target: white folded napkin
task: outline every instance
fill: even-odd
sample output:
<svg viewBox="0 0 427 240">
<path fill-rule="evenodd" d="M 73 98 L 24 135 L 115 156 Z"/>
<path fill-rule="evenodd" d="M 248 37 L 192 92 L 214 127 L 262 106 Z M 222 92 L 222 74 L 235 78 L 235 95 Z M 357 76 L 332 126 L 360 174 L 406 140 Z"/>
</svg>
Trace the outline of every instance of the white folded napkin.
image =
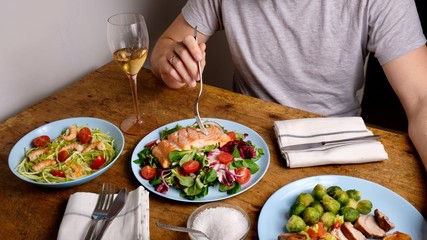
<svg viewBox="0 0 427 240">
<path fill-rule="evenodd" d="M 298 119 L 275 121 L 274 126 L 275 133 L 278 140 L 278 144 L 285 159 L 288 167 L 293 168 L 333 164 L 352 164 L 386 160 L 388 157 L 381 142 L 375 140 L 353 143 L 344 143 L 332 145 L 327 145 L 316 148 L 300 150 L 290 150 L 286 151 L 281 148 L 298 144 L 336 140 L 373 135 L 373 133 L 367 129 L 362 117 L 329 117 L 327 118 L 314 118 Z"/>
<path fill-rule="evenodd" d="M 141 186 L 128 194 L 125 206 L 123 208 L 117 217 L 113 220 L 103 236 L 104 240 L 110 239 L 114 240 L 118 239 L 123 240 L 136 240 L 149 240 L 149 193 Z M 60 227 L 57 240 L 79 240 L 84 239 L 86 233 L 89 227 L 92 213 L 95 207 L 98 197 L 98 193 L 78 192 L 70 196 Z"/>
</svg>

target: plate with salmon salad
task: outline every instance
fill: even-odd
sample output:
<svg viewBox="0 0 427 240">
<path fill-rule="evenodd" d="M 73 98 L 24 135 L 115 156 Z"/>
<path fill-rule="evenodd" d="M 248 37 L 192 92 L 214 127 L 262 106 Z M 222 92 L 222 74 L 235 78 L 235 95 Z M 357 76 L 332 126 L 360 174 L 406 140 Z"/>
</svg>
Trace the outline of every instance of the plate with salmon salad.
<svg viewBox="0 0 427 240">
<path fill-rule="evenodd" d="M 267 171 L 270 161 L 270 154 L 267 144 L 259 134 L 250 128 L 239 123 L 222 119 L 210 118 L 204 120 L 204 125 L 209 134 L 203 134 L 193 118 L 178 121 L 162 126 L 145 136 L 136 146 L 132 155 L 131 168 L 137 180 L 147 189 L 153 193 L 166 198 L 183 202 L 211 202 L 229 198 L 244 192 L 257 184 Z"/>
<path fill-rule="evenodd" d="M 329 240 L 346 239 L 425 239 L 427 228 L 427 223 L 419 211 L 401 196 L 385 187 L 373 182 L 355 177 L 336 175 L 323 175 L 304 178 L 290 183 L 277 190 L 266 202 L 261 210 L 258 222 L 258 233 L 259 239 L 271 240 L 282 239 L 325 239 Z"/>
</svg>

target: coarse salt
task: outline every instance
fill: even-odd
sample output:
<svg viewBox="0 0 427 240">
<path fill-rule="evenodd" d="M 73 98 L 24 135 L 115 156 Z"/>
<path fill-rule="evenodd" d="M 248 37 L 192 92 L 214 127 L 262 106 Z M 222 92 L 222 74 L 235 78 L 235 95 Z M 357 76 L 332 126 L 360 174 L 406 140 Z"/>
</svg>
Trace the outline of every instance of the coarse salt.
<svg viewBox="0 0 427 240">
<path fill-rule="evenodd" d="M 247 221 L 244 215 L 239 211 L 233 208 L 223 207 L 215 207 L 206 209 L 199 213 L 195 218 L 193 222 L 192 228 L 199 230 L 207 234 L 208 237 L 213 240 L 237 240 L 242 238 L 245 234 L 249 226 Z M 207 238 L 197 236 L 199 240 L 205 239 Z"/>
</svg>

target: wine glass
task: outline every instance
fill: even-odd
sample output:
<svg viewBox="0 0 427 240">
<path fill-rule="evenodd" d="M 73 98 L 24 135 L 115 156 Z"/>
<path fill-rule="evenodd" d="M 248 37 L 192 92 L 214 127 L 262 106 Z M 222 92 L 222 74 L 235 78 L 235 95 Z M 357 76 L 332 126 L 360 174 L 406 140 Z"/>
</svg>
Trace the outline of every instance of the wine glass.
<svg viewBox="0 0 427 240">
<path fill-rule="evenodd" d="M 119 13 L 108 18 L 107 37 L 109 46 L 115 61 L 126 74 L 130 84 L 132 95 L 135 114 L 130 116 L 121 122 L 120 128 L 124 133 L 132 135 L 142 135 L 146 133 L 144 126 L 149 122 L 153 122 L 153 118 L 146 116 L 142 117 L 139 110 L 139 103 L 137 91 L 137 76 L 147 57 L 149 44 L 149 37 L 144 17 L 142 15 L 134 13 Z"/>
</svg>

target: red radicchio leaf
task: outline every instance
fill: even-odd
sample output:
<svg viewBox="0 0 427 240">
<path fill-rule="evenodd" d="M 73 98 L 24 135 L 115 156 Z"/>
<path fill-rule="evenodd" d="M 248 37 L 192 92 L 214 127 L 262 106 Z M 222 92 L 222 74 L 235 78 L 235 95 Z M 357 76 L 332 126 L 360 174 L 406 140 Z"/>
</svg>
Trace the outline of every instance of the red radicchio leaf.
<svg viewBox="0 0 427 240">
<path fill-rule="evenodd" d="M 246 159 L 251 159 L 256 156 L 256 153 L 254 149 L 252 148 L 254 147 L 249 146 L 245 145 L 247 146 L 241 146 L 239 149 L 239 151 L 241 158 Z"/>
<path fill-rule="evenodd" d="M 222 169 L 217 173 L 219 174 L 218 178 L 220 182 L 221 183 L 227 186 L 231 186 L 235 180 L 235 175 L 233 170 L 233 172 L 227 169 Z"/>
<path fill-rule="evenodd" d="M 241 140 L 232 140 L 234 141 L 230 141 L 218 149 L 220 149 L 222 151 L 232 154 L 236 146 L 239 150 L 239 148 L 246 145 L 245 141 Z"/>
<path fill-rule="evenodd" d="M 163 182 L 157 186 L 156 191 L 164 194 L 167 193 L 167 192 L 169 188 L 168 184 L 165 182 Z"/>
<path fill-rule="evenodd" d="M 232 153 L 234 148 L 234 141 L 230 141 L 226 143 L 226 144 L 219 148 L 220 150 L 228 153 Z"/>
</svg>

